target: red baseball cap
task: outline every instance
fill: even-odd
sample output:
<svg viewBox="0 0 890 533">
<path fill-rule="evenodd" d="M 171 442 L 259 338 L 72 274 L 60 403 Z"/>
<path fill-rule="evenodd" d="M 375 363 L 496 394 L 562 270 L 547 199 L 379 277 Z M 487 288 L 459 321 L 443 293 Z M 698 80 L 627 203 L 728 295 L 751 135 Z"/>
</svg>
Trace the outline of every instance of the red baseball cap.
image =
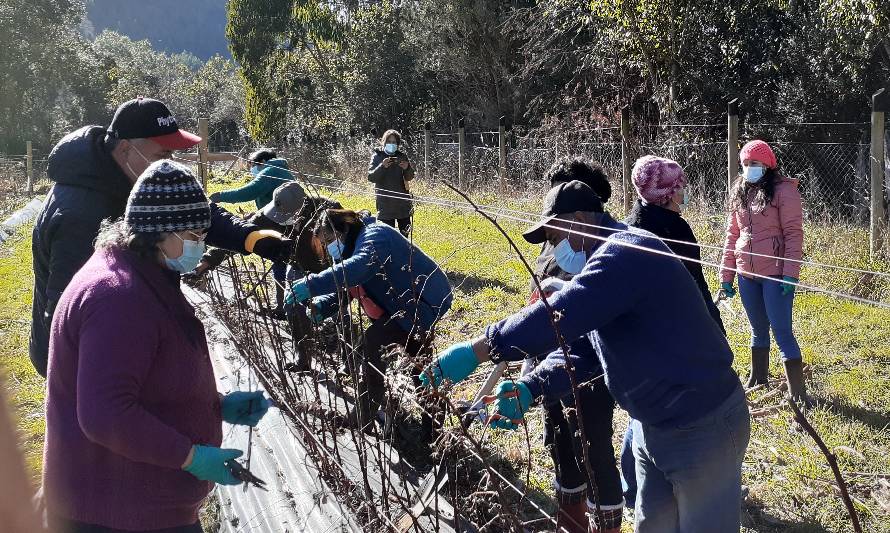
<svg viewBox="0 0 890 533">
<path fill-rule="evenodd" d="M 119 106 L 109 127 L 108 132 L 120 139 L 129 139 L 144 138 L 149 139 L 170 150 L 183 150 L 194 146 L 201 142 L 201 137 L 179 128 L 176 119 L 165 104 L 157 100 L 141 97 L 123 103 Z"/>
</svg>

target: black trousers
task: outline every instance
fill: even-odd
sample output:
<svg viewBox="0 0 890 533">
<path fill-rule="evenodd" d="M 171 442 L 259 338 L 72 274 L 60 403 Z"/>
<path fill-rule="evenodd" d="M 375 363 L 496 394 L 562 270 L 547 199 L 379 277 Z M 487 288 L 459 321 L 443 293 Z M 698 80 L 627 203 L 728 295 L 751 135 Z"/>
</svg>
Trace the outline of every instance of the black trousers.
<svg viewBox="0 0 890 533">
<path fill-rule="evenodd" d="M 412 222 L 411 216 L 406 218 L 392 219 L 378 219 L 382 222 L 395 228 L 398 223 L 398 229 L 404 236 L 408 236 L 411 228 Z"/>
<path fill-rule="evenodd" d="M 56 533 L 134 533 L 133 531 L 127 530 L 122 530 L 96 525 L 83 523 L 66 519 L 57 516 L 49 515 L 49 524 L 52 531 Z M 198 522 L 192 525 L 161 529 L 145 530 L 139 533 L 203 533 L 202 525 Z"/>
<path fill-rule="evenodd" d="M 416 334 L 409 339 L 409 333 L 402 328 L 397 321 L 388 316 L 384 316 L 379 319 L 373 321 L 364 333 L 364 359 L 363 378 L 359 388 L 358 406 L 372 414 L 383 404 L 384 391 L 384 375 L 386 371 L 382 359 L 382 355 L 387 346 L 393 344 L 401 345 L 411 357 L 417 356 L 429 343 L 429 338 L 418 339 Z"/>
<path fill-rule="evenodd" d="M 598 378 L 591 386 L 582 387 L 580 394 L 586 435 L 589 448 L 589 457 L 595 480 L 601 505 L 619 505 L 622 501 L 623 495 L 620 476 L 612 443 L 613 430 L 612 426 L 615 403 L 603 380 Z M 544 444 L 549 450 L 554 463 L 556 498 L 562 503 L 573 503 L 581 501 L 585 498 L 592 499 L 587 490 L 588 478 L 583 458 L 582 440 L 577 436 L 577 420 L 574 412 L 568 420 L 563 411 L 563 405 L 574 410 L 574 399 L 570 394 L 559 403 L 545 405 Z"/>
</svg>

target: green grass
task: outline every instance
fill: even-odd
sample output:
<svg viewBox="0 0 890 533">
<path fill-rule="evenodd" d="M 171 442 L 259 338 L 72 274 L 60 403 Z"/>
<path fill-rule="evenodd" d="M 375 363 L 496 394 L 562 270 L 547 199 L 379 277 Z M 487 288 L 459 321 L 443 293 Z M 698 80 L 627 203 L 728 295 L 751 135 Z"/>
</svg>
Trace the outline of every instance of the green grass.
<svg viewBox="0 0 890 533">
<path fill-rule="evenodd" d="M 883 309 L 847 302 L 828 296 L 804 292 L 796 297 L 795 329 L 812 372 L 811 391 L 823 403 L 808 415 L 837 457 L 850 485 L 865 531 L 890 532 L 889 490 L 881 488 L 890 473 L 890 315 Z M 414 237 L 418 245 L 443 265 L 455 286 L 455 304 L 440 326 L 439 347 L 477 335 L 485 325 L 523 307 L 528 294 L 528 276 L 515 254 L 491 225 L 478 216 L 434 206 L 417 205 Z M 744 468 L 744 482 L 750 487 L 753 506 L 747 509 L 748 531 L 793 531 L 798 532 L 849 531 L 846 514 L 831 483 L 833 475 L 808 435 L 792 431 L 789 411 L 783 407 L 775 415 L 755 420 Z M 18 237 L 0 246 L 0 368 L 7 379 L 30 467 L 39 472 L 43 428 L 42 407 L 43 383 L 33 372 L 27 354 L 31 283 L 29 238 Z M 487 444 L 516 465 L 518 472 L 530 467 L 530 484 L 540 502 L 550 493 L 551 461 L 541 443 L 541 414 L 536 410 L 529 418 L 529 442 L 521 432 L 489 432 Z M 888 271 L 888 263 L 867 260 L 867 233 L 860 228 L 808 225 L 806 243 L 807 257 L 821 262 Z M 886 280 L 864 279 L 858 275 L 808 267 L 802 274 L 802 282 L 888 302 L 890 294 Z M 735 354 L 735 367 L 743 376 L 750 361 L 747 320 L 738 298 L 730 301 L 731 311 L 723 314 Z M 723 218 L 688 214 L 701 241 L 718 244 L 722 234 Z M 479 201 L 536 212 L 540 200 L 508 201 L 483 195 Z M 373 199 L 368 195 L 333 192 L 349 208 L 373 208 Z M 538 250 L 520 239 L 521 224 L 503 220 L 504 226 L 530 261 Z M 469 397 L 488 370 L 486 366 L 458 392 Z M 458 198 L 453 194 L 419 184 L 413 186 L 416 193 Z M 616 443 L 620 441 L 626 418 L 616 410 Z M 773 378 L 782 375 L 776 352 L 771 369 Z M 706 269 L 712 288 L 717 288 L 714 269 Z M 234 184 L 211 183 L 211 192 Z M 717 261 L 716 253 L 705 253 L 706 260 Z M 241 204 L 245 212 L 253 210 L 253 204 Z"/>
</svg>

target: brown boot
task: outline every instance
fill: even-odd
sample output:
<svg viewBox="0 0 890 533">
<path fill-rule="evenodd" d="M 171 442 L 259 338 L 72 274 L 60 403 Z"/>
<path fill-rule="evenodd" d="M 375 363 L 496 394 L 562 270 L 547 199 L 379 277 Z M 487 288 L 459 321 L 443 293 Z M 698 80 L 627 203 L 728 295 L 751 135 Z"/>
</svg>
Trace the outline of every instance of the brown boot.
<svg viewBox="0 0 890 533">
<path fill-rule="evenodd" d="M 814 404 L 811 398 L 807 395 L 805 382 L 803 374 L 803 364 L 802 359 L 783 360 L 788 386 L 788 391 L 791 396 L 802 408 L 807 409 L 812 408 Z"/>
<path fill-rule="evenodd" d="M 560 502 L 557 518 L 557 526 L 556 530 L 561 533 L 588 533 L 588 527 L 587 504 L 583 499 L 579 502 L 573 503 L 564 503 Z"/>
<path fill-rule="evenodd" d="M 769 373 L 769 348 L 761 348 L 751 347 L 751 372 L 748 380 L 746 384 L 746 388 L 751 388 L 755 386 L 768 383 Z"/>
</svg>

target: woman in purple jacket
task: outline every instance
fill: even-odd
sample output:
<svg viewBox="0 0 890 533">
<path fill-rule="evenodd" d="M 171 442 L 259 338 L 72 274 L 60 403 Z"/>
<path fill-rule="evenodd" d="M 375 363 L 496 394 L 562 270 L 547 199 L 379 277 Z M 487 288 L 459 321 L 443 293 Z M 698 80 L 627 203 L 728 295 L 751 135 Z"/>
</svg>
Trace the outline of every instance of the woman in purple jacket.
<svg viewBox="0 0 890 533">
<path fill-rule="evenodd" d="M 47 426 L 43 473 L 44 494 L 50 522 L 56 531 L 102 533 L 128 531 L 201 532 L 197 510 L 215 483 L 239 484 L 226 464 L 241 455 L 240 450 L 222 449 L 222 422 L 255 426 L 270 406 L 261 392 L 235 392 L 223 397 L 218 394 L 203 327 L 179 288 L 179 275 L 194 269 L 204 250 L 203 238 L 210 223 L 210 205 L 195 177 L 185 168 L 169 161 L 158 161 L 141 175 L 130 195 L 123 220 L 104 224 L 96 243 L 96 251 L 64 291 L 52 322 L 46 408 Z"/>
</svg>

